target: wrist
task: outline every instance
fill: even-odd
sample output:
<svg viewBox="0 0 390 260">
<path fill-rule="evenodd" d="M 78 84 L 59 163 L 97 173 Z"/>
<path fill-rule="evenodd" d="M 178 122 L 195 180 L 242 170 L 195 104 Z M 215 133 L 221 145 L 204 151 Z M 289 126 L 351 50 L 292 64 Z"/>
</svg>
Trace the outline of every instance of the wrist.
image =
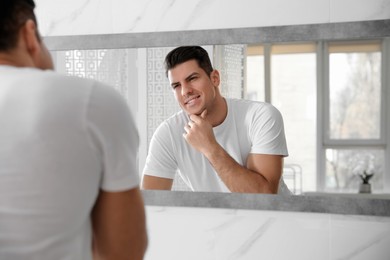
<svg viewBox="0 0 390 260">
<path fill-rule="evenodd" d="M 223 152 L 224 151 L 222 147 L 217 143 L 213 144 L 210 144 L 210 145 L 203 153 L 206 158 L 208 158 L 209 161 L 212 161 L 217 158 L 220 157 L 221 152 Z"/>
</svg>

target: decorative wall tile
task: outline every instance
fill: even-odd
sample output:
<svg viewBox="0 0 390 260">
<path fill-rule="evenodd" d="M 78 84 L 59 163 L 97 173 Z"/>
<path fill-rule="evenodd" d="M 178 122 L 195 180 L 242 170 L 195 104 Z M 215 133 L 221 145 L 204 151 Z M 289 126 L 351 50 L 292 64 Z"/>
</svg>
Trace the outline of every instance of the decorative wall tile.
<svg viewBox="0 0 390 260">
<path fill-rule="evenodd" d="M 93 79 L 103 82 L 112 86 L 128 101 L 128 92 L 129 88 L 127 84 L 128 69 L 127 50 L 125 49 L 114 49 L 112 50 L 83 50 L 65 51 L 65 60 L 61 61 L 57 59 L 57 63 L 61 62 L 65 63 L 65 74 L 76 76 Z"/>
</svg>

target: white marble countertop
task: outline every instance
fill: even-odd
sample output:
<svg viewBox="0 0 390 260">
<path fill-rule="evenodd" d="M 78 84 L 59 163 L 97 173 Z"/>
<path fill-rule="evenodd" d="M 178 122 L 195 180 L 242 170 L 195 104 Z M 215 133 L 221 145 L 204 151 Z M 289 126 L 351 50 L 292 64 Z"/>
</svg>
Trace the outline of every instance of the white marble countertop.
<svg viewBox="0 0 390 260">
<path fill-rule="evenodd" d="M 309 260 L 314 259 L 322 260 L 373 259 L 389 259 L 390 251 L 390 199 L 384 198 L 378 199 L 366 194 L 347 195 L 329 194 L 317 194 L 290 196 L 255 194 L 182 192 L 162 191 L 143 191 L 145 202 L 150 244 L 145 260 L 165 259 L 176 260 L 218 260 L 222 259 L 241 260 L 266 259 L 278 260 L 291 259 Z"/>
</svg>

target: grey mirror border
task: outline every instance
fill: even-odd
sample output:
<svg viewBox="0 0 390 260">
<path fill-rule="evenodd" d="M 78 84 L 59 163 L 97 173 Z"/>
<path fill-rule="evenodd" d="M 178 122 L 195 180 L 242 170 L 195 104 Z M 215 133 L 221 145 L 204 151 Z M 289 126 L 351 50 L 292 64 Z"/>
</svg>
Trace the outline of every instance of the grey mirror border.
<svg viewBox="0 0 390 260">
<path fill-rule="evenodd" d="M 322 213 L 344 215 L 361 215 L 383 217 L 390 217 L 390 196 L 384 195 L 380 196 L 355 194 L 335 195 L 297 195 L 287 196 L 264 194 L 226 193 L 202 192 L 172 191 L 150 190 L 142 190 L 145 204 L 150 206 L 171 207 L 189 207 L 212 208 L 246 210 L 260 210 L 313 213 Z"/>
<path fill-rule="evenodd" d="M 350 22 L 279 26 L 226 29 L 201 30 L 183 31 L 161 32 L 132 33 L 114 34 L 88 35 L 62 36 L 48 36 L 43 38 L 49 50 L 54 51 L 64 50 L 105 49 L 137 48 L 160 47 L 173 47 L 183 45 L 213 45 L 236 44 L 258 44 L 271 43 L 296 42 L 326 40 L 343 40 L 370 39 L 381 38 L 390 36 L 390 19 L 381 20 Z"/>
</svg>

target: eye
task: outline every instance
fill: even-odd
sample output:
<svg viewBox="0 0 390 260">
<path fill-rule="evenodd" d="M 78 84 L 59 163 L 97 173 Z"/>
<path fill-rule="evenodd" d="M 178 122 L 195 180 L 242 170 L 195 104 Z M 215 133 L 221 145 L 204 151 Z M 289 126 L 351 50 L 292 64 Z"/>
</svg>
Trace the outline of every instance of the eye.
<svg viewBox="0 0 390 260">
<path fill-rule="evenodd" d="M 174 84 L 173 86 L 172 84 L 172 89 L 174 90 L 181 85 L 177 84 Z"/>
</svg>

